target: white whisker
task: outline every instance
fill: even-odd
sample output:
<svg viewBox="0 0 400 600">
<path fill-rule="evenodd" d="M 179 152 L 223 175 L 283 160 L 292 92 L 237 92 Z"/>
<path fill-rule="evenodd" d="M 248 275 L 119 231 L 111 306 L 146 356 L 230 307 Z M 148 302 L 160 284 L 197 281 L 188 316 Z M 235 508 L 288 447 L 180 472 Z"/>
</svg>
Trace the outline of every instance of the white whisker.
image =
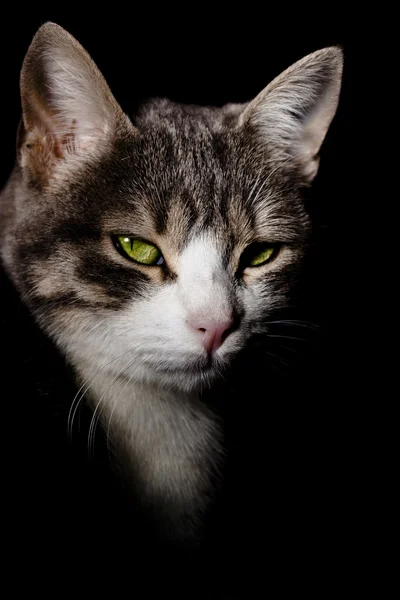
<svg viewBox="0 0 400 600">
<path fill-rule="evenodd" d="M 111 425 L 114 412 L 119 400 L 121 397 L 126 388 L 131 382 L 135 375 L 135 373 L 129 377 L 116 398 L 108 421 L 108 425 L 106 431 L 106 438 L 108 451 L 110 451 L 110 437 Z"/>
<path fill-rule="evenodd" d="M 274 334 L 269 334 L 268 332 L 268 338 L 279 338 L 288 339 L 306 342 L 309 342 L 310 340 L 306 338 L 302 338 L 291 336 L 282 335 Z"/>
<path fill-rule="evenodd" d="M 128 364 L 123 366 L 120 370 L 115 376 L 106 390 L 104 390 L 99 399 L 93 413 L 89 429 L 88 438 L 88 453 L 89 457 L 92 457 L 94 444 L 95 430 L 97 426 L 102 411 L 100 408 L 104 398 L 108 393 L 111 389 L 114 384 L 118 379 L 122 373 L 132 365 L 136 359 L 136 355 L 134 355 L 132 359 Z M 90 384 L 93 385 L 94 381 Z"/>
<path fill-rule="evenodd" d="M 73 422 L 75 418 L 78 407 L 97 376 L 101 374 L 106 368 L 119 360 L 126 355 L 127 352 L 133 348 L 133 344 L 126 347 L 122 353 L 109 361 L 104 365 L 93 375 L 86 379 L 77 392 L 74 398 L 69 411 L 67 423 L 68 436 L 71 441 L 72 437 Z M 125 330 L 113 338 L 112 342 L 108 342 L 106 346 L 102 349 L 105 350 L 108 345 L 115 342 L 116 339 L 122 335 L 126 334 Z"/>
</svg>

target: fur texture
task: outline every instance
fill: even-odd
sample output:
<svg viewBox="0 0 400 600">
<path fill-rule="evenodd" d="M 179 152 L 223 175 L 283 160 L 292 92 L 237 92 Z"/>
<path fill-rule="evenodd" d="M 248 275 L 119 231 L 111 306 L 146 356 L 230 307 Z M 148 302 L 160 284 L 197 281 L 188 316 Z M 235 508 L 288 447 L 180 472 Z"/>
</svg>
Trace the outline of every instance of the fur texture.
<svg viewBox="0 0 400 600">
<path fill-rule="evenodd" d="M 281 75 L 249 104 L 210 108 L 181 106 L 162 99 L 149 102 L 131 119 L 124 115 L 91 59 L 75 40 L 57 25 L 47 23 L 37 32 L 23 64 L 21 79 L 23 115 L 18 138 L 18 161 L 0 202 L 0 243 L 3 263 L 30 310 L 75 370 L 82 387 L 71 409 L 72 422 L 80 398 L 87 396 L 94 410 L 94 423 L 100 419 L 127 474 L 144 502 L 163 515 L 176 535 L 185 537 L 206 508 L 223 449 L 218 419 L 205 401 L 209 390 L 229 374 L 234 360 L 268 334 L 270 320 L 291 303 L 312 225 L 304 205 L 302 191 L 317 173 L 319 149 L 335 112 L 339 94 L 343 54 L 338 48 L 327 48 L 302 59 Z M 165 261 L 161 267 L 137 264 L 118 253 L 112 241 L 114 235 L 127 235 L 150 241 L 161 250 Z M 203 331 L 190 325 L 193 316 L 201 323 L 230 321 L 233 325 L 223 343 L 211 359 L 203 347 Z M 273 260 L 255 268 L 248 265 L 249 250 L 267 242 L 277 249 Z"/>
</svg>

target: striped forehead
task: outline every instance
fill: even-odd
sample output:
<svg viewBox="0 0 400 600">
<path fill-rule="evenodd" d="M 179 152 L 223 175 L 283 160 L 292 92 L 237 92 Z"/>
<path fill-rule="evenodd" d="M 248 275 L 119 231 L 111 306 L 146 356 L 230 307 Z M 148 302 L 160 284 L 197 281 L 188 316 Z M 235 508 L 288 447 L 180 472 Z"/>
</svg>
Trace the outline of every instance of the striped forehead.
<svg viewBox="0 0 400 600">
<path fill-rule="evenodd" d="M 125 148 L 120 161 L 107 166 L 112 168 L 117 163 L 120 176 L 115 179 L 117 186 L 116 192 L 110 187 L 108 196 L 119 200 L 114 205 L 106 204 L 116 216 L 116 229 L 120 229 L 125 221 L 124 231 L 146 237 L 155 243 L 161 238 L 168 238 L 168 242 L 179 252 L 186 246 L 187 242 L 202 231 L 214 230 L 223 244 L 247 244 L 259 238 L 275 240 L 290 221 L 297 220 L 288 197 L 263 160 L 233 135 L 213 135 L 209 130 L 192 127 L 190 131 L 165 128 L 155 130 L 151 128 Z"/>
<path fill-rule="evenodd" d="M 153 228 L 159 235 L 167 235 L 175 241 L 179 247 L 186 245 L 188 239 L 204 230 L 214 230 L 220 238 L 225 239 L 231 235 L 235 241 L 250 241 L 257 229 L 257 235 L 263 235 L 263 229 L 268 229 L 269 225 L 281 227 L 293 216 L 287 205 L 287 196 L 269 180 L 269 172 L 252 171 L 243 164 L 230 164 L 229 160 L 219 159 L 210 151 L 197 161 L 189 154 L 182 160 L 175 156 L 168 168 L 153 170 L 153 174 L 144 204 L 152 221 Z"/>
<path fill-rule="evenodd" d="M 162 228 L 159 219 L 152 213 L 152 226 L 159 236 L 166 237 L 181 251 L 196 239 L 209 246 L 217 245 L 226 250 L 231 250 L 233 246 L 250 243 L 258 239 L 267 239 L 273 241 L 277 239 L 293 226 L 293 219 L 290 212 L 282 210 L 282 203 L 272 194 L 265 193 L 264 200 L 253 204 L 247 201 L 247 196 L 236 193 L 231 196 L 227 195 L 204 198 L 202 204 L 198 199 L 188 196 L 174 198 L 162 218 Z"/>
</svg>

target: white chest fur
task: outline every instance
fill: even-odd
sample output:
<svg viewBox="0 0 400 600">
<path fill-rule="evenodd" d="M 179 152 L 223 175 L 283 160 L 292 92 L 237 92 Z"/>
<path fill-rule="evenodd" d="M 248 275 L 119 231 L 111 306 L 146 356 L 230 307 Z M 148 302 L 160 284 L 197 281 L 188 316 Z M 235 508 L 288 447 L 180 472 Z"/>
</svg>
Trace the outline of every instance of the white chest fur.
<svg viewBox="0 0 400 600">
<path fill-rule="evenodd" d="M 129 381 L 127 377 L 116 377 L 107 373 L 93 377 L 89 366 L 81 364 L 79 370 L 85 380 L 93 379 L 90 388 L 90 401 L 95 412 L 95 418 L 99 416 L 103 426 L 123 465 L 123 469 L 144 501 L 169 513 L 172 518 L 181 514 L 196 516 L 205 508 L 211 485 L 211 476 L 217 467 L 221 456 L 221 435 L 216 418 L 196 397 L 160 390 Z"/>
</svg>

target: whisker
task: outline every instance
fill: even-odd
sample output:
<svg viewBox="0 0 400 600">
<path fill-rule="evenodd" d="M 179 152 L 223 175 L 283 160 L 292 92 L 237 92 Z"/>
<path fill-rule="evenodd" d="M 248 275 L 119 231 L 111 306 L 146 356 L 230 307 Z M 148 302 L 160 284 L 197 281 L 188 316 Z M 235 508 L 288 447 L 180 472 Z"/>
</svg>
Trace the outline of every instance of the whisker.
<svg viewBox="0 0 400 600">
<path fill-rule="evenodd" d="M 263 170 L 262 167 L 259 172 L 255 183 L 253 186 L 247 199 L 247 202 L 250 203 L 252 195 L 256 187 L 257 186 L 260 179 L 261 174 Z"/>
<path fill-rule="evenodd" d="M 278 324 L 287 325 L 291 326 L 296 327 L 296 326 L 301 327 L 313 329 L 318 329 L 321 327 L 318 324 L 305 321 L 295 320 L 278 320 L 274 321 L 267 321 L 266 323 L 267 325 Z"/>
<path fill-rule="evenodd" d="M 258 191 L 255 197 L 252 202 L 252 205 L 254 205 L 258 199 L 262 191 L 266 185 L 270 180 L 275 173 L 284 165 L 288 162 L 296 158 L 296 156 L 300 154 L 298 152 L 297 155 L 290 156 L 286 159 L 283 161 L 279 162 L 279 164 L 271 171 L 263 182 Z"/>
<path fill-rule="evenodd" d="M 68 436 L 71 442 L 72 441 L 73 433 L 73 424 L 79 404 L 80 404 L 94 379 L 107 367 L 111 364 L 124 356 L 125 352 L 117 357 L 111 360 L 100 368 L 96 373 L 85 380 L 78 390 L 72 402 L 68 415 L 67 422 L 67 426 Z"/>
<path fill-rule="evenodd" d="M 110 454 L 111 449 L 110 446 L 110 437 L 111 425 L 114 412 L 119 400 L 121 397 L 126 388 L 131 382 L 135 375 L 135 373 L 129 377 L 116 398 L 110 415 L 106 432 L 106 440 L 108 452 L 109 459 L 111 459 Z"/>
<path fill-rule="evenodd" d="M 295 348 L 292 348 L 288 346 L 283 346 L 281 343 L 278 347 L 291 352 L 294 353 L 298 354 L 299 352 L 299 350 Z"/>
<path fill-rule="evenodd" d="M 264 350 L 264 353 L 268 354 L 268 355 L 273 357 L 277 359 L 281 362 L 287 366 L 288 364 L 289 366 L 289 362 L 281 357 L 277 355 L 266 350 Z"/>
<path fill-rule="evenodd" d="M 274 334 L 269 334 L 270 333 L 267 334 L 268 338 L 279 338 L 288 339 L 306 342 L 310 342 L 311 340 L 306 338 L 302 338 L 291 336 L 282 335 Z"/>
<path fill-rule="evenodd" d="M 268 363 L 268 368 L 271 368 L 275 370 L 279 375 L 283 375 L 285 373 L 276 365 L 275 365 L 271 362 Z M 269 354 L 268 351 L 267 354 Z"/>
<path fill-rule="evenodd" d="M 90 388 L 96 377 L 104 371 L 107 367 L 121 359 L 128 351 L 132 349 L 133 344 L 125 348 L 123 353 L 109 361 L 99 369 L 96 373 L 85 380 L 77 392 L 74 398 L 69 411 L 67 423 L 68 436 L 71 442 L 72 441 L 73 427 L 73 422 L 75 418 L 78 407 L 82 401 L 87 392 Z M 112 342 L 107 342 L 103 349 L 104 350 L 110 343 L 114 343 L 120 336 L 125 334 L 128 332 L 124 331 L 119 334 L 113 338 Z M 82 391 L 85 386 L 84 392 Z"/>
<path fill-rule="evenodd" d="M 88 438 L 88 454 L 89 458 L 93 457 L 94 443 L 95 436 L 95 432 L 99 419 L 101 415 L 101 411 L 100 407 L 103 401 L 103 399 L 108 393 L 111 389 L 114 384 L 118 379 L 123 371 L 129 368 L 134 362 L 136 360 L 136 356 L 133 356 L 132 360 L 128 364 L 123 366 L 114 378 L 109 386 L 101 395 L 94 411 L 92 417 L 89 429 Z"/>
</svg>

